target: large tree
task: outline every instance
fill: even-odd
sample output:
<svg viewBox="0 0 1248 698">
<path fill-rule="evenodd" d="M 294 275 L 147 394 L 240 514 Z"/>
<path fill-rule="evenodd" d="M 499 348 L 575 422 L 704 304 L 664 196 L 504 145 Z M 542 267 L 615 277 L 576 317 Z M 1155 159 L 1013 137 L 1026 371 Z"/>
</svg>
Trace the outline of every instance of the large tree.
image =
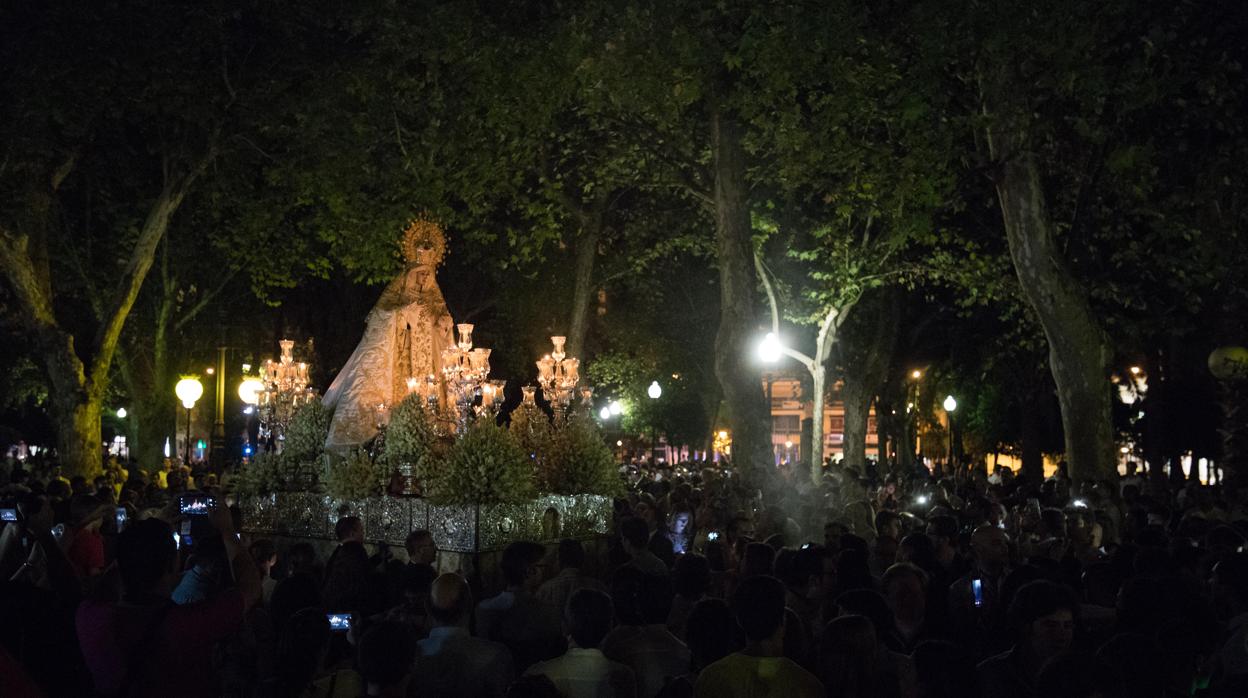
<svg viewBox="0 0 1248 698">
<path fill-rule="evenodd" d="M 1230 2 L 1199 7 L 1182 3 L 1117 1 L 1092 5 L 1073 1 L 1050 5 L 1044 12 L 1020 11 L 1015 2 L 976 3 L 971 11 L 960 3 L 930 4 L 914 10 L 908 30 L 935 70 L 916 75 L 916 84 L 934 86 L 959 97 L 961 123 L 975 136 L 975 167 L 988 177 L 996 197 L 1011 262 L 1023 295 L 1044 332 L 1063 423 L 1067 458 L 1073 478 L 1091 480 L 1113 477 L 1115 462 L 1110 377 L 1122 344 L 1118 319 L 1131 316 L 1130 302 L 1140 296 L 1126 291 L 1133 269 L 1118 265 L 1131 250 L 1168 248 L 1184 239 L 1186 226 L 1173 218 L 1181 210 L 1149 193 L 1167 176 L 1157 168 L 1159 145 L 1172 133 L 1183 105 L 1223 101 L 1237 63 L 1231 56 L 1240 50 L 1235 27 L 1243 24 Z M 1141 267 L 1145 274 L 1178 266 L 1159 254 Z"/>
<path fill-rule="evenodd" d="M 172 220 L 217 152 L 222 117 L 230 104 L 228 18 L 205 12 L 188 16 L 180 9 L 157 3 L 76 7 L 54 4 L 8 6 L 0 22 L 3 39 L 2 115 L 4 152 L 0 167 L 0 271 L 14 301 L 9 308 L 24 327 L 51 386 L 48 404 L 57 429 L 57 446 L 62 463 L 70 472 L 89 473 L 100 464 L 101 412 L 121 334 Z M 73 247 L 94 272 L 92 284 L 81 283 L 63 250 Z"/>
</svg>

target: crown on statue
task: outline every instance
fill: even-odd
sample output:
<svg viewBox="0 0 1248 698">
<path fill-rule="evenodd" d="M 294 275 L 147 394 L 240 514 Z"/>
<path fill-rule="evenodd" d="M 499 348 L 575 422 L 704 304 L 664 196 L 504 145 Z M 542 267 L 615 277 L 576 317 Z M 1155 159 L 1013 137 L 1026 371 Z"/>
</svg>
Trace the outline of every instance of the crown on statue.
<svg viewBox="0 0 1248 698">
<path fill-rule="evenodd" d="M 403 257 L 408 264 L 415 264 L 421 261 L 420 250 L 429 250 L 432 265 L 437 266 L 442 260 L 446 252 L 446 240 L 441 226 L 426 213 L 422 213 L 410 222 L 404 232 L 402 247 Z"/>
</svg>

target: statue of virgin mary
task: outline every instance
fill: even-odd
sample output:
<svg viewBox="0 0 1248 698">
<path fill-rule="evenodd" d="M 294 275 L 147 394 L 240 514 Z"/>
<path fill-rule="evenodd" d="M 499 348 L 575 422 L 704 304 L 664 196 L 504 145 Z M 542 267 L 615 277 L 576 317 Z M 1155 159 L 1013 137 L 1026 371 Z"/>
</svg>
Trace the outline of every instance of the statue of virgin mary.
<svg viewBox="0 0 1248 698">
<path fill-rule="evenodd" d="M 411 222 L 404 233 L 403 248 L 405 270 L 388 285 L 367 317 L 364 335 L 351 356 L 324 395 L 323 404 L 334 412 L 325 448 L 340 451 L 365 444 L 376 436 L 379 425 L 388 421 L 388 412 L 408 395 L 414 384 L 424 390 L 436 390 L 439 403 L 445 407 L 446 397 L 442 377 L 441 352 L 453 345 L 452 320 L 435 277 L 436 269 L 445 253 L 445 236 L 436 222 L 421 218 Z"/>
</svg>

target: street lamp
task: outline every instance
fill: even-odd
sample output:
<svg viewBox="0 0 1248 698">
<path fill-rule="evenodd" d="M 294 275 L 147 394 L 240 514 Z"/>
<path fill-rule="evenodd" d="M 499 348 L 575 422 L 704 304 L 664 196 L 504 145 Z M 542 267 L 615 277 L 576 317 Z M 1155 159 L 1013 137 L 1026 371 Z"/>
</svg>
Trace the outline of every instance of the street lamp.
<svg viewBox="0 0 1248 698">
<path fill-rule="evenodd" d="M 122 407 L 117 409 L 116 414 L 117 418 L 121 419 L 125 419 L 128 414 L 126 408 Z"/>
<path fill-rule="evenodd" d="M 757 351 L 759 359 L 766 363 L 774 363 L 778 362 L 782 355 L 782 346 L 775 332 L 768 332 L 759 343 Z"/>
<path fill-rule="evenodd" d="M 175 394 L 186 409 L 187 413 L 186 442 L 184 452 L 185 463 L 190 466 L 191 412 L 196 402 L 203 394 L 203 385 L 196 377 L 187 377 L 180 380 L 175 386 Z"/>
<path fill-rule="evenodd" d="M 648 387 L 647 392 L 649 399 L 658 401 L 662 394 L 662 389 L 656 379 Z M 655 458 L 654 454 L 657 446 L 657 423 L 652 421 L 651 462 L 655 462 Z M 654 420 L 657 415 L 652 414 Z"/>
<path fill-rule="evenodd" d="M 951 395 L 947 395 L 943 402 L 943 406 L 948 415 L 949 425 L 949 440 L 948 461 L 951 468 L 953 467 L 954 449 L 955 438 L 954 433 L 954 417 L 953 415 L 957 408 L 957 400 Z"/>
<path fill-rule="evenodd" d="M 242 402 L 248 405 L 255 406 L 259 404 L 260 394 L 264 389 L 264 385 L 262 381 L 254 377 L 247 377 L 238 385 L 238 394 Z"/>
</svg>

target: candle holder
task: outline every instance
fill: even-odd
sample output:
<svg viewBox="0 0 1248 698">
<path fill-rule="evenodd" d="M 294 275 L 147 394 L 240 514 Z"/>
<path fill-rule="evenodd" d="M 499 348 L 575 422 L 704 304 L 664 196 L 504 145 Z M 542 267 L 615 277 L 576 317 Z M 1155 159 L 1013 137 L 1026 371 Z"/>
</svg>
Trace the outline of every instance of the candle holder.
<svg viewBox="0 0 1248 698">
<path fill-rule="evenodd" d="M 579 359 L 566 356 L 565 348 L 566 336 L 551 336 L 553 351 L 536 362 L 538 370 L 538 381 L 546 397 L 551 404 L 555 414 L 556 424 L 562 424 L 566 419 L 566 413 L 570 400 L 579 381 Z"/>
<path fill-rule="evenodd" d="M 457 431 L 462 434 L 467 430 L 471 418 L 477 415 L 474 404 L 479 396 L 483 398 L 482 385 L 488 377 L 490 371 L 489 360 L 491 349 L 473 348 L 472 337 L 473 325 L 468 323 L 457 324 L 459 338 L 456 344 L 442 352 L 442 369 L 447 388 L 449 401 Z"/>
<path fill-rule="evenodd" d="M 268 358 L 260 368 L 260 378 L 263 387 L 257 392 L 257 405 L 260 421 L 260 439 L 279 452 L 285 438 L 285 433 L 294 414 L 299 408 L 318 398 L 316 391 L 309 385 L 310 366 L 305 362 L 295 362 L 293 356 L 294 340 L 284 339 L 279 342 L 281 354 L 277 363 Z"/>
</svg>

